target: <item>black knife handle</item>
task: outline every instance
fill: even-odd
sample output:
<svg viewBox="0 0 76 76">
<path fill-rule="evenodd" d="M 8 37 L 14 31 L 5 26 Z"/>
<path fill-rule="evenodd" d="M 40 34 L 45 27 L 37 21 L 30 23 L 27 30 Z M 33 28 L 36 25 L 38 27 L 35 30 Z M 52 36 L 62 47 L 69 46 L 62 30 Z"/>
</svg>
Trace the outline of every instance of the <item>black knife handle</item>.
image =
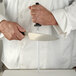
<svg viewBox="0 0 76 76">
<path fill-rule="evenodd" d="M 42 25 L 38 23 L 37 23 L 33 26 L 37 27 L 38 25 L 38 27 Z"/>
<path fill-rule="evenodd" d="M 26 34 L 24 32 L 20 32 L 24 35 Z"/>
<path fill-rule="evenodd" d="M 39 5 L 38 1 L 36 4 L 37 5 Z"/>
</svg>

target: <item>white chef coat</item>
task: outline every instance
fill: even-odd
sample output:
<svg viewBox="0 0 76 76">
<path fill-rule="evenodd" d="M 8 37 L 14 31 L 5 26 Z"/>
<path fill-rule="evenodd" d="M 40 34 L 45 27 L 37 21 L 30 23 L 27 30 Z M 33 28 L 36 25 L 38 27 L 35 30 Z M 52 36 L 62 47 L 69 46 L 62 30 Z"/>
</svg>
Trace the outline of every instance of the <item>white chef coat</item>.
<svg viewBox="0 0 76 76">
<path fill-rule="evenodd" d="M 64 68 L 71 68 L 75 66 L 76 66 L 76 54 L 75 45 L 76 23 L 76 0 L 4 0 L 5 8 L 5 15 L 6 17 L 0 15 L 0 18 L 1 20 L 6 19 L 14 22 L 18 22 L 21 26 L 25 28 L 27 32 L 36 32 L 34 27 L 34 23 L 32 21 L 29 8 L 27 8 L 31 5 L 36 4 L 34 3 L 38 2 L 50 11 L 51 11 L 58 23 L 58 26 L 42 26 L 39 28 L 39 32 L 41 33 L 52 34 L 59 38 L 60 39 L 58 39 L 54 41 L 40 41 L 38 42 L 39 46 L 40 56 L 40 62 L 39 66 L 41 69 Z M 8 40 L 4 37 L 2 38 L 3 42 L 3 46 L 2 61 L 9 69 L 36 69 L 38 66 L 38 59 L 37 52 L 38 54 L 37 47 L 37 41 L 28 40 L 30 39 L 26 35 L 24 39 L 20 41 L 16 40 L 11 40 L 13 41 Z M 64 38 L 65 37 L 67 38 Z"/>
</svg>

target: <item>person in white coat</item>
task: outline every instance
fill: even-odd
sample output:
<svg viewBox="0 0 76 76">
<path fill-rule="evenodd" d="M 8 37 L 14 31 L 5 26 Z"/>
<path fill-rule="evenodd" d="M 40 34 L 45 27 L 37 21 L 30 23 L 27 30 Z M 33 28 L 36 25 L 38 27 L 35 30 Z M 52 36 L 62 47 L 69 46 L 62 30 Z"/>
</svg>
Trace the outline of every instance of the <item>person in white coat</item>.
<svg viewBox="0 0 76 76">
<path fill-rule="evenodd" d="M 2 36 L 2 34 L 5 35 L 1 38 L 3 41 L 3 48 L 2 59 L 1 59 L 4 65 L 9 69 L 38 69 L 36 68 L 45 69 L 62 68 L 74 68 L 72 67 L 76 66 L 76 51 L 75 47 L 76 23 L 76 0 L 4 0 L 5 10 L 5 15 L 6 16 L 0 15 L 0 31 Z M 25 33 L 25 37 L 21 32 L 36 32 L 35 30 L 34 23 L 38 23 L 42 25 L 39 29 L 39 33 L 42 33 L 51 35 L 51 34 L 57 37 L 59 39 L 52 41 L 39 41 L 37 45 L 37 41 L 30 40 L 26 34 Z M 38 59 L 37 52 L 38 54 L 37 48 L 38 48 L 40 52 L 39 58 L 39 62 L 38 64 Z M 41 5 L 35 5 L 35 4 L 37 2 Z M 39 43 L 39 47 L 37 46 Z"/>
</svg>

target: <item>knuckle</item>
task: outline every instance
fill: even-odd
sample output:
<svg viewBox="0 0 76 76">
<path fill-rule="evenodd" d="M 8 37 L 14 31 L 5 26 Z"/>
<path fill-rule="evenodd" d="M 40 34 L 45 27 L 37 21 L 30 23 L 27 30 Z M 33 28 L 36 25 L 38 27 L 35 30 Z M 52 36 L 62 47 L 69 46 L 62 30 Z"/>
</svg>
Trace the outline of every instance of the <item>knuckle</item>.
<svg viewBox="0 0 76 76">
<path fill-rule="evenodd" d="M 14 36 L 16 33 L 14 32 L 10 35 Z"/>
<path fill-rule="evenodd" d="M 36 20 L 34 19 L 31 20 L 34 22 L 36 22 Z"/>
<path fill-rule="evenodd" d="M 23 36 L 22 36 L 18 39 L 21 40 L 25 37 Z"/>
<path fill-rule="evenodd" d="M 21 41 L 23 39 L 18 39 Z"/>
<path fill-rule="evenodd" d="M 21 39 L 25 38 L 24 37 L 23 35 Z"/>
<path fill-rule="evenodd" d="M 36 15 L 36 13 L 35 12 L 31 12 L 31 15 Z"/>
<path fill-rule="evenodd" d="M 31 16 L 32 20 L 36 17 L 32 16 Z"/>
<path fill-rule="evenodd" d="M 11 40 L 13 40 L 13 36 L 11 34 L 8 39 Z"/>
<path fill-rule="evenodd" d="M 32 8 L 31 12 L 35 12 L 37 10 L 33 9 Z"/>
<path fill-rule="evenodd" d="M 1 32 L 5 31 L 5 26 L 6 28 L 5 24 L 0 24 L 0 30 Z"/>
<path fill-rule="evenodd" d="M 22 36 L 21 40 L 25 37 L 23 36 Z"/>
<path fill-rule="evenodd" d="M 12 37 L 9 37 L 8 40 L 12 40 Z"/>
<path fill-rule="evenodd" d="M 18 26 L 18 23 L 14 22 L 13 25 L 13 27 Z"/>
<path fill-rule="evenodd" d="M 22 38 L 19 38 L 19 40 L 22 40 Z"/>
<path fill-rule="evenodd" d="M 36 5 L 32 5 L 31 8 L 31 9 L 35 8 Z"/>
<path fill-rule="evenodd" d="M 14 36 L 16 34 L 14 30 L 11 30 L 11 36 Z"/>
</svg>

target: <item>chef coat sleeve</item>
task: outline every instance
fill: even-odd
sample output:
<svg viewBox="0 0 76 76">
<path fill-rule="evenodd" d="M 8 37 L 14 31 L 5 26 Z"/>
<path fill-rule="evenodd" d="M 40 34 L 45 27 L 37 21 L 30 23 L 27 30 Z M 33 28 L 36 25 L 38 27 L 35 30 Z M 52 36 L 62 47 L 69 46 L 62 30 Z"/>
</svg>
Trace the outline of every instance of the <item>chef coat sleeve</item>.
<svg viewBox="0 0 76 76">
<path fill-rule="evenodd" d="M 67 37 L 67 35 L 69 35 L 72 30 L 76 30 L 76 0 L 74 0 L 74 2 L 70 5 L 62 9 L 53 10 L 52 13 L 54 16 L 58 24 L 58 26 L 53 26 L 60 37 Z"/>
<path fill-rule="evenodd" d="M 0 23 L 2 20 L 6 20 L 6 18 L 2 15 L 0 15 Z M 3 33 L 0 32 L 0 38 L 2 38 L 4 36 Z"/>
<path fill-rule="evenodd" d="M 7 17 L 6 19 L 5 14 L 0 13 L 0 22 L 3 20 L 7 20 Z M 3 33 L 0 32 L 0 39 L 4 37 Z M 6 4 L 6 0 L 3 0 L 4 6 Z"/>
</svg>

